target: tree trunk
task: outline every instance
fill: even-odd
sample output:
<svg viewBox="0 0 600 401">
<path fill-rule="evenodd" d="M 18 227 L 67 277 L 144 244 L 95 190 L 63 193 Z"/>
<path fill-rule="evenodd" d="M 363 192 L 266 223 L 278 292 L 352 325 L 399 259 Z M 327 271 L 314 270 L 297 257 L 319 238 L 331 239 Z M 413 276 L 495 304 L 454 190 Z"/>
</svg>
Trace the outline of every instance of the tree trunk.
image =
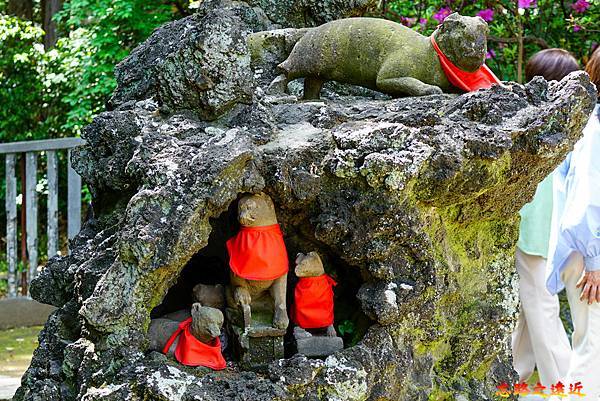
<svg viewBox="0 0 600 401">
<path fill-rule="evenodd" d="M 62 0 L 42 0 L 41 3 L 43 25 L 43 29 L 45 33 L 44 38 L 44 48 L 48 49 L 52 48 L 56 44 L 58 37 L 57 38 L 56 23 L 52 20 L 53 16 L 61 9 L 62 5 Z"/>
<path fill-rule="evenodd" d="M 32 20 L 33 16 L 33 0 L 9 0 L 7 7 L 7 14 L 12 15 L 28 20 Z"/>
<path fill-rule="evenodd" d="M 518 46 L 517 72 L 517 83 L 523 83 L 523 72 L 524 52 L 523 29 L 521 22 L 519 26 L 519 31 L 517 40 Z"/>
<path fill-rule="evenodd" d="M 524 50 L 524 35 L 523 16 L 519 12 L 518 4 L 518 0 L 516 2 L 515 16 L 517 23 L 517 83 L 523 83 L 523 72 Z"/>
</svg>

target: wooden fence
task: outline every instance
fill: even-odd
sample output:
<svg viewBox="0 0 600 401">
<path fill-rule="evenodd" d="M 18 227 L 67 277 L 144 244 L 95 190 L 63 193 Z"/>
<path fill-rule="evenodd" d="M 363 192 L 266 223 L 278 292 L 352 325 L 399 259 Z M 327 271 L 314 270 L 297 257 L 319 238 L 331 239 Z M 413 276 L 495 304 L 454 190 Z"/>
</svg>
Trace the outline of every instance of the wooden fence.
<svg viewBox="0 0 600 401">
<path fill-rule="evenodd" d="M 0 144 L 0 154 L 5 154 L 6 178 L 6 197 L 5 201 L 7 222 L 6 231 L 6 241 L 7 245 L 6 254 L 8 269 L 8 297 L 17 297 L 18 282 L 21 282 L 22 295 L 27 295 L 30 281 L 37 273 L 38 261 L 38 193 L 36 188 L 38 184 L 38 157 L 41 152 L 45 152 L 47 164 L 47 182 L 48 186 L 47 211 L 47 242 L 48 258 L 57 254 L 59 233 L 58 226 L 58 166 L 57 151 L 66 151 L 68 158 L 67 178 L 68 182 L 67 205 L 67 235 L 70 240 L 79 232 L 81 223 L 81 177 L 72 169 L 70 160 L 71 148 L 85 143 L 81 138 L 63 138 L 57 139 L 29 141 Z M 24 217 L 21 222 L 21 233 L 25 232 L 27 236 L 22 238 L 22 253 L 21 259 L 27 267 L 25 272 L 19 277 L 17 269 L 18 258 L 17 253 L 17 235 L 18 231 L 17 218 L 17 178 L 16 171 L 17 157 L 20 153 L 25 155 L 25 165 L 22 185 L 21 204 L 24 209 Z"/>
</svg>

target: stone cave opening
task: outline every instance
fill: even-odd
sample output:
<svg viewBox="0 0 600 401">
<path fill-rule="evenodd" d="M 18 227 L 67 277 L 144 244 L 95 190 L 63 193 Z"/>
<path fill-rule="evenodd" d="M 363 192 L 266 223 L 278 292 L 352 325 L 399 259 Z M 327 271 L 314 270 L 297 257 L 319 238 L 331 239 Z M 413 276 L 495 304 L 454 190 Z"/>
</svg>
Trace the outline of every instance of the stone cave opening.
<svg viewBox="0 0 600 401">
<path fill-rule="evenodd" d="M 322 260 L 326 272 L 338 283 L 334 288 L 334 326 L 338 336 L 342 338 L 345 348 L 355 345 L 365 334 L 370 326 L 374 323 L 362 310 L 357 294 L 364 281 L 363 273 L 359 267 L 348 264 L 328 246 L 315 239 L 309 218 L 299 219 L 297 211 L 281 209 L 274 201 L 279 224 L 283 232 L 289 263 L 286 303 L 289 312 L 294 299 L 294 289 L 298 280 L 294 272 L 296 255 L 300 252 L 305 253 L 316 251 Z M 193 301 L 193 288 L 198 284 L 227 286 L 230 282 L 229 258 L 225 243 L 239 231 L 240 227 L 237 216 L 238 201 L 247 193 L 240 193 L 235 201 L 231 202 L 227 210 L 217 217 L 210 219 L 211 231 L 207 245 L 196 253 L 185 265 L 175 283 L 170 288 L 160 304 L 151 311 L 151 318 L 155 319 L 172 312 L 191 308 Z M 294 324 L 291 320 L 284 339 L 284 355 L 287 359 L 296 353 L 293 332 Z M 225 358 L 235 360 L 235 352 L 230 349 L 225 349 Z"/>
</svg>

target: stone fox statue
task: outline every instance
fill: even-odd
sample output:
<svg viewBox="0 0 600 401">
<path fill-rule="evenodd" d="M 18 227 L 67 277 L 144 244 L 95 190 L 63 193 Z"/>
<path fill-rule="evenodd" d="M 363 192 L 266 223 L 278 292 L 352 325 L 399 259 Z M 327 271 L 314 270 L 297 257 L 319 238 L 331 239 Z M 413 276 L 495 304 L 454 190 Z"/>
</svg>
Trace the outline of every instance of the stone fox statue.
<svg viewBox="0 0 600 401">
<path fill-rule="evenodd" d="M 294 302 L 292 305 L 291 316 L 294 323 L 303 329 L 313 329 L 326 328 L 327 336 L 333 337 L 337 335 L 333 325 L 334 321 L 334 299 L 333 286 L 338 285 L 330 276 L 325 273 L 324 266 L 318 253 L 314 251 L 307 254 L 298 253 L 296 259 L 295 273 L 299 280 L 294 292 Z M 297 334 L 302 332 L 296 330 Z"/>
<path fill-rule="evenodd" d="M 284 72 L 271 83 L 271 91 L 284 91 L 289 80 L 304 77 L 304 99 L 318 98 L 324 82 L 331 80 L 358 85 L 396 96 L 420 96 L 457 90 L 447 79 L 430 37 L 426 37 L 400 24 L 388 20 L 372 18 L 349 18 L 330 22 L 310 30 L 297 42 L 288 58 L 277 67 Z M 468 72 L 477 71 L 484 63 L 487 51 L 486 36 L 489 30 L 485 21 L 479 17 L 467 17 L 454 13 L 447 17 L 432 35 L 443 54 L 459 69 Z"/>
<path fill-rule="evenodd" d="M 281 230 L 277 221 L 275 209 L 273 202 L 267 194 L 262 193 L 247 195 L 240 199 L 238 206 L 238 217 L 241 227 L 237 235 L 229 239 L 226 243 L 231 271 L 230 277 L 231 281 L 227 291 L 228 304 L 241 306 L 244 313 L 245 325 L 249 325 L 251 320 L 251 305 L 259 303 L 266 304 L 273 308 L 273 326 L 279 329 L 286 329 L 289 323 L 286 305 L 287 277 L 289 261 Z"/>
<path fill-rule="evenodd" d="M 188 366 L 205 366 L 215 370 L 225 369 L 226 363 L 221 352 L 221 344 L 219 337 L 224 320 L 224 316 L 220 310 L 210 307 L 203 306 L 199 303 L 193 303 L 191 310 L 179 311 L 158 319 L 152 319 L 148 332 L 148 336 L 150 343 L 149 349 L 161 352 L 167 355 L 172 356 L 179 362 Z M 171 318 L 184 318 L 184 321 L 173 320 Z M 185 318 L 187 313 L 191 317 Z"/>
</svg>

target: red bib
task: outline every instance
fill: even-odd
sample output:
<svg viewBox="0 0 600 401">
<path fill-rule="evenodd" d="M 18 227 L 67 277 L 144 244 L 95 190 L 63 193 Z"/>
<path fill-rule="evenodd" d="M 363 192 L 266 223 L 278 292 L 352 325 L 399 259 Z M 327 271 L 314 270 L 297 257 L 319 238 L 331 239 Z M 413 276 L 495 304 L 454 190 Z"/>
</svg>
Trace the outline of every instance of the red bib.
<svg viewBox="0 0 600 401">
<path fill-rule="evenodd" d="M 217 336 L 211 344 L 207 344 L 203 343 L 193 336 L 189 329 L 193 319 L 191 317 L 180 323 L 178 328 L 169 339 L 163 349 L 163 353 L 167 354 L 171 346 L 179 335 L 179 340 L 174 353 L 177 361 L 184 365 L 191 366 L 203 366 L 208 367 L 214 370 L 223 370 L 226 366 L 226 362 L 222 356 L 220 339 Z"/>
<path fill-rule="evenodd" d="M 462 70 L 453 64 L 444 54 L 438 46 L 432 34 L 431 37 L 431 41 L 434 48 L 438 55 L 439 60 L 443 70 L 447 78 L 451 84 L 467 92 L 474 91 L 478 89 L 491 87 L 494 84 L 500 84 L 500 81 L 488 67 L 484 63 L 479 69 L 474 72 L 469 72 Z"/>
<path fill-rule="evenodd" d="M 238 276 L 250 280 L 272 280 L 280 277 L 287 273 L 289 264 L 288 256 L 282 234 L 279 224 L 255 227 L 248 227 L 242 226 L 237 235 L 229 239 L 226 244 L 230 259 L 229 264 L 232 271 Z"/>
<path fill-rule="evenodd" d="M 291 309 L 291 318 L 297 325 L 305 329 L 322 328 L 333 324 L 334 320 L 334 305 L 333 301 L 334 295 L 332 287 L 338 284 L 327 274 L 323 274 L 315 277 L 306 277 L 300 278 L 294 292 L 294 302 Z"/>
</svg>

